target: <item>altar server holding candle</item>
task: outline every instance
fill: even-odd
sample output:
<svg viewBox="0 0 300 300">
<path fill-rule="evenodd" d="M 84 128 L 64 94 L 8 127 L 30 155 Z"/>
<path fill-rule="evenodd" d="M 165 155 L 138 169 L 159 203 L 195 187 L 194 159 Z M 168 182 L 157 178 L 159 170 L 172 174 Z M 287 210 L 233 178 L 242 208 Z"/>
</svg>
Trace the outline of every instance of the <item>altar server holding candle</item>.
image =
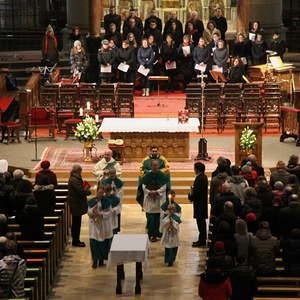
<svg viewBox="0 0 300 300">
<path fill-rule="evenodd" d="M 179 225 L 181 221 L 180 217 L 176 214 L 176 208 L 174 204 L 169 204 L 168 207 L 167 212 L 163 215 L 160 226 L 163 234 L 162 238 L 161 243 L 165 248 L 165 256 L 164 261 L 168 266 L 172 266 L 175 261 L 177 254 L 179 243 Z"/>
<path fill-rule="evenodd" d="M 179 217 L 181 217 L 181 211 L 182 211 L 181 207 L 175 200 L 176 194 L 174 190 L 171 190 L 168 195 L 168 199 L 161 205 L 162 214 L 162 218 L 166 212 L 167 213 L 169 204 L 170 205 L 174 205 L 175 207 L 175 214 Z"/>
</svg>

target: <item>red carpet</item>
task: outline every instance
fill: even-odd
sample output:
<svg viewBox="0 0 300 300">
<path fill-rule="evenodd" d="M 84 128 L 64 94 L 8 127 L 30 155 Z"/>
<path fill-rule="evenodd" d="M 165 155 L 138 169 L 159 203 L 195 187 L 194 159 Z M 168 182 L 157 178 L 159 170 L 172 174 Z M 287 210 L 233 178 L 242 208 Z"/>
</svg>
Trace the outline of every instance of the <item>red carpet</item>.
<svg viewBox="0 0 300 300">
<path fill-rule="evenodd" d="M 74 164 L 80 163 L 82 166 L 84 171 L 91 171 L 97 161 L 96 157 L 94 162 L 88 163 L 83 161 L 83 149 L 80 145 L 77 147 L 48 147 L 44 150 L 42 155 L 41 160 L 49 160 L 51 163 L 51 168 L 55 171 L 69 171 Z M 226 148 L 209 147 L 208 151 L 210 156 L 211 156 L 211 160 L 207 162 L 204 162 L 208 171 L 214 170 L 216 166 L 216 161 L 219 156 L 224 156 L 229 159 L 234 163 L 234 151 L 230 149 Z M 194 160 L 192 159 L 185 162 L 171 162 L 170 165 L 171 171 L 192 171 L 193 169 Z M 140 162 L 125 162 L 121 168 L 125 171 L 139 171 Z M 99 155 L 104 149 L 98 147 L 94 153 L 95 157 Z M 195 147 L 191 152 L 191 157 L 193 158 L 197 155 Z M 39 169 L 39 163 L 35 168 L 35 170 Z"/>
<path fill-rule="evenodd" d="M 136 95 L 134 99 L 135 117 L 159 117 L 163 118 L 170 117 L 178 117 L 178 110 L 183 110 L 185 107 L 185 94 L 180 92 L 170 93 L 162 92 L 158 95 L 157 91 L 155 91 L 148 97 L 142 97 L 140 92 L 136 92 Z"/>
</svg>

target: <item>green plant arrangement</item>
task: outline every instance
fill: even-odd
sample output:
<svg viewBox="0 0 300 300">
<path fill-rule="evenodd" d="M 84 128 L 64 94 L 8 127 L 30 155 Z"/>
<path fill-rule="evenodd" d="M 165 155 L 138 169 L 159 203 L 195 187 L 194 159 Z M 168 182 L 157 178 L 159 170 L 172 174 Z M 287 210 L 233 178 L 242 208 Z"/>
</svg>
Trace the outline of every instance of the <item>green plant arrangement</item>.
<svg viewBox="0 0 300 300">
<path fill-rule="evenodd" d="M 248 127 L 244 128 L 241 134 L 240 141 L 240 148 L 241 146 L 242 150 L 247 151 L 253 150 L 255 148 L 257 139 L 255 134 L 254 134 L 252 129 L 251 129 L 247 126 Z"/>
<path fill-rule="evenodd" d="M 75 132 L 75 136 L 79 139 L 80 142 L 91 142 L 95 141 L 98 137 L 100 132 L 100 126 L 97 125 L 95 121 L 92 117 L 86 116 L 83 121 L 77 124 Z"/>
</svg>

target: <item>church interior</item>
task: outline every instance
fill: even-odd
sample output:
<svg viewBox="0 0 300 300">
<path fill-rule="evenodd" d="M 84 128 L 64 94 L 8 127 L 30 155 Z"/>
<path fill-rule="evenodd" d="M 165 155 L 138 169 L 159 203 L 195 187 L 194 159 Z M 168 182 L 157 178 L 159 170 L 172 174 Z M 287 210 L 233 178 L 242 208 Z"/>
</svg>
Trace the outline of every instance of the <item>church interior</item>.
<svg viewBox="0 0 300 300">
<path fill-rule="evenodd" d="M 38 300 L 105 299 L 152 299 L 253 300 L 298 299 L 300 294 L 300 91 L 300 1 L 294 0 L 0 0 L 0 299 Z"/>
</svg>

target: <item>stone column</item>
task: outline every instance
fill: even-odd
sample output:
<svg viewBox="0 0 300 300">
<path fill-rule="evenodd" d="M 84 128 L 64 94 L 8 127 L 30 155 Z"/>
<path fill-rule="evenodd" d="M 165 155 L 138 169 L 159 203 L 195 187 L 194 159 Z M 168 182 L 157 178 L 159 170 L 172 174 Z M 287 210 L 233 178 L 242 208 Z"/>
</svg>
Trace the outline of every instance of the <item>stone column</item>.
<svg viewBox="0 0 300 300">
<path fill-rule="evenodd" d="M 283 31 L 282 16 L 282 0 L 238 0 L 238 20 L 237 18 L 238 25 L 238 32 L 241 31 L 243 32 L 248 31 L 248 26 L 249 22 L 256 21 L 260 21 L 265 32 L 267 36 L 271 35 L 273 31 Z"/>
<path fill-rule="evenodd" d="M 100 31 L 102 15 L 102 11 L 103 9 L 101 0 L 89 0 L 89 32 L 91 36 L 98 37 L 100 36 Z"/>
<path fill-rule="evenodd" d="M 249 4 L 250 0 L 240 0 L 238 1 L 237 12 L 237 33 L 244 33 L 248 32 L 249 20 Z"/>
<path fill-rule="evenodd" d="M 83 31 L 87 31 L 89 27 L 89 9 L 88 11 L 89 5 L 89 0 L 79 0 L 81 1 L 75 0 L 77 1 L 71 0 L 67 0 L 67 20 L 68 24 L 70 27 L 79 26 Z"/>
</svg>

